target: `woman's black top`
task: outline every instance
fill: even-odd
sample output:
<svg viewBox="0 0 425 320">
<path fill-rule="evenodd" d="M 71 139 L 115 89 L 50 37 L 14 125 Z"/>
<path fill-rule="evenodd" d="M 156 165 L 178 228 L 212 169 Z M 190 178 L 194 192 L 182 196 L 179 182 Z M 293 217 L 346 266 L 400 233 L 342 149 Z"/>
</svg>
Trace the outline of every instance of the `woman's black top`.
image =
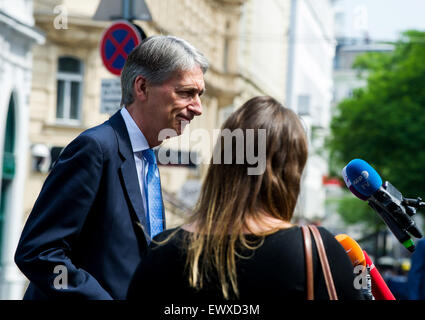
<svg viewBox="0 0 425 320">
<path fill-rule="evenodd" d="M 306 299 L 306 278 L 305 259 L 301 227 L 295 226 L 287 229 L 283 229 L 265 237 L 262 245 L 253 251 L 249 250 L 241 251 L 244 256 L 252 255 L 247 259 L 236 258 L 237 274 L 237 281 L 241 300 L 257 302 L 270 300 Z M 128 300 L 149 301 L 159 299 L 163 304 L 170 303 L 206 302 L 219 301 L 223 299 L 217 275 L 213 274 L 210 279 L 201 290 L 197 291 L 189 286 L 188 274 L 185 268 L 186 257 L 184 242 L 184 235 L 187 231 L 180 229 L 172 239 L 163 245 L 156 245 L 152 243 L 141 263 L 138 267 L 129 288 L 128 295 Z M 319 226 L 339 300 L 348 300 L 363 299 L 361 292 L 354 287 L 354 278 L 353 267 L 345 251 L 330 232 Z M 314 291 L 316 300 L 329 300 L 329 298 L 315 244 L 313 246 Z M 154 240 L 162 240 L 176 229 L 170 229 L 156 236 Z M 260 239 L 256 236 L 248 235 L 249 240 Z"/>
</svg>

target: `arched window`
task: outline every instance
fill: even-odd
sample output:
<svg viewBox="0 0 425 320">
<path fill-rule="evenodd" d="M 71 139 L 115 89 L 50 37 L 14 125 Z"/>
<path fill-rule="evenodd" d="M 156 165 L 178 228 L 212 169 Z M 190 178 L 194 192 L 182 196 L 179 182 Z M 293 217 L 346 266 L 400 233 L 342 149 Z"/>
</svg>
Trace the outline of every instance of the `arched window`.
<svg viewBox="0 0 425 320">
<path fill-rule="evenodd" d="M 81 120 L 81 111 L 83 72 L 82 62 L 77 59 L 69 57 L 61 57 L 58 62 L 57 85 L 57 97 L 56 118 L 59 120 L 63 120 L 66 122 L 73 122 Z"/>
<path fill-rule="evenodd" d="M 13 93 L 10 98 L 6 121 L 5 136 L 3 151 L 3 166 L 2 171 L 0 174 L 1 181 L 0 196 L 0 258 L 1 256 L 2 244 L 4 229 L 6 211 L 11 199 L 11 186 L 15 173 L 15 144 L 16 130 L 15 107 L 15 102 Z"/>
</svg>

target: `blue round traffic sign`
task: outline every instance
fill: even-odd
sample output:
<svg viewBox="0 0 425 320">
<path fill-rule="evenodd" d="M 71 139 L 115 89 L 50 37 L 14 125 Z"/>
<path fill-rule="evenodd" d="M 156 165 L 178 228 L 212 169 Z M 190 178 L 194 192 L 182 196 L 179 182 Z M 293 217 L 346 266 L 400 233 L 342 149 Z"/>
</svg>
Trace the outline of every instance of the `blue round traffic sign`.
<svg viewBox="0 0 425 320">
<path fill-rule="evenodd" d="M 101 40 L 100 49 L 102 60 L 106 68 L 112 73 L 119 76 L 120 75 L 125 62 L 130 52 L 141 42 L 142 38 L 140 33 L 137 27 L 126 21 L 118 21 L 109 27 L 104 33 Z"/>
</svg>

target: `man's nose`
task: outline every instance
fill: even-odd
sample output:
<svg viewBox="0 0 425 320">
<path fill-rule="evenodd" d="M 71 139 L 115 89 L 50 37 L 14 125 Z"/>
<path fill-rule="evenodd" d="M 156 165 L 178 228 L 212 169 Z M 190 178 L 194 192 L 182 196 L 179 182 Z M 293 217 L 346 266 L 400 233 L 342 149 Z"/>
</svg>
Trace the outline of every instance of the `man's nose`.
<svg viewBox="0 0 425 320">
<path fill-rule="evenodd" d="M 202 113 L 202 103 L 200 98 L 199 95 L 196 95 L 196 96 L 193 100 L 191 104 L 189 105 L 188 109 L 193 112 L 196 116 L 200 116 Z"/>
</svg>

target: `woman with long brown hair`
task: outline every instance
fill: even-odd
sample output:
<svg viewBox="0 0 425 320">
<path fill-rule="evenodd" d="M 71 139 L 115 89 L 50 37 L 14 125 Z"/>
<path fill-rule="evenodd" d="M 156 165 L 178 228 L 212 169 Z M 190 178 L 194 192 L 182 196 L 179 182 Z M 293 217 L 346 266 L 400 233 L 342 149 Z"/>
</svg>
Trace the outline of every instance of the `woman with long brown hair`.
<svg viewBox="0 0 425 320">
<path fill-rule="evenodd" d="M 143 297 L 156 297 L 162 301 L 198 301 L 277 298 L 306 299 L 306 288 L 303 241 L 300 228 L 291 222 L 299 193 L 302 174 L 308 155 L 308 144 L 304 129 L 297 115 L 270 97 L 254 97 L 234 112 L 224 123 L 196 206 L 187 223 L 178 228 L 168 230 L 155 237 L 151 248 L 138 268 L 129 289 L 128 299 L 137 299 Z M 340 299 L 361 299 L 361 293 L 354 288 L 353 268 L 344 250 L 329 231 L 321 227 L 320 231 L 328 255 L 336 289 Z M 316 299 L 329 299 L 319 262 L 314 258 L 315 294 Z M 262 164 L 261 170 L 252 175 L 253 164 L 248 153 L 249 149 L 257 155 L 257 168 Z M 238 134 L 234 134 L 230 144 L 226 134 L 242 132 L 243 140 L 233 139 Z"/>
</svg>

